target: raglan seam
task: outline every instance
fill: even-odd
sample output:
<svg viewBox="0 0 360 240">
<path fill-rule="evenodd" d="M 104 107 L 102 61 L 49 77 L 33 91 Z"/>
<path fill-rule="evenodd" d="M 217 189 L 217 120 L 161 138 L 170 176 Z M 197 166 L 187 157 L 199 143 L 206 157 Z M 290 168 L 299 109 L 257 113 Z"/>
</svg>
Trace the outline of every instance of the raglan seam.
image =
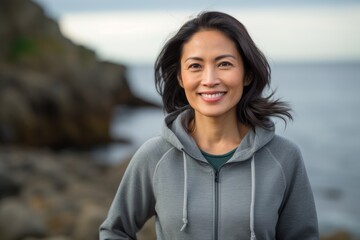
<svg viewBox="0 0 360 240">
<path fill-rule="evenodd" d="M 165 158 L 165 156 L 169 153 L 174 149 L 176 148 L 174 146 L 172 147 L 165 152 L 161 157 L 157 164 L 156 164 L 152 178 L 152 183 L 154 187 L 154 191 L 155 189 L 154 179 L 157 171 L 160 164 Z"/>
<path fill-rule="evenodd" d="M 271 150 L 267 147 L 265 147 L 265 148 L 269 153 L 272 158 L 279 167 L 280 167 L 282 175 L 283 181 L 284 181 L 285 189 L 287 189 L 287 182 L 284 170 L 281 164 L 274 155 Z"/>
</svg>

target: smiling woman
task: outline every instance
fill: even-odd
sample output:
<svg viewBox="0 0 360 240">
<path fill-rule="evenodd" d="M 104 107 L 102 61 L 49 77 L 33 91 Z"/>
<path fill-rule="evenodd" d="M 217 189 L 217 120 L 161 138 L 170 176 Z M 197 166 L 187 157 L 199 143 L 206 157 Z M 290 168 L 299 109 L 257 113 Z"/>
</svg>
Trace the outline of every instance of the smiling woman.
<svg viewBox="0 0 360 240">
<path fill-rule="evenodd" d="M 299 148 L 293 143 L 275 134 L 275 125 L 269 118 L 274 116 L 291 119 L 290 109 L 285 103 L 263 96 L 263 91 L 270 82 L 270 68 L 267 60 L 252 40 L 244 26 L 236 18 L 221 12 L 204 12 L 184 24 L 180 29 L 164 46 L 155 63 L 155 76 L 157 89 L 162 98 L 167 115 L 164 122 L 161 136 L 155 137 L 144 143 L 132 158 L 120 185 L 107 217 L 100 228 L 100 239 L 136 239 L 137 232 L 150 216 L 155 216 L 157 239 L 204 239 L 223 240 L 244 239 L 319 240 L 316 211 L 312 192 Z"/>
</svg>

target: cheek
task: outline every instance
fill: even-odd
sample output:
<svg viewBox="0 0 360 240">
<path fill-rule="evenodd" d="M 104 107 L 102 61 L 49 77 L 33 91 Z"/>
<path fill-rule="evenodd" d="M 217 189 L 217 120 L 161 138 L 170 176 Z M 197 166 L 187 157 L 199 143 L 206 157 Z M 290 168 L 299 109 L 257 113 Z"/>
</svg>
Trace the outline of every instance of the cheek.
<svg viewBox="0 0 360 240">
<path fill-rule="evenodd" d="M 227 79 L 228 79 L 227 84 L 230 88 L 242 88 L 246 86 L 245 80 L 243 76 L 238 74 L 231 74 L 233 75 L 229 75 Z"/>
<path fill-rule="evenodd" d="M 181 86 L 183 87 L 185 91 L 189 91 L 194 89 L 194 87 L 195 89 L 197 84 L 196 81 L 193 77 L 189 76 L 189 74 L 182 74 L 182 77 L 180 83 L 181 81 Z"/>
<path fill-rule="evenodd" d="M 190 82 L 184 82 L 183 80 L 183 88 L 184 90 L 186 95 L 194 94 L 196 91 L 196 89 L 193 84 L 188 83 Z"/>
</svg>

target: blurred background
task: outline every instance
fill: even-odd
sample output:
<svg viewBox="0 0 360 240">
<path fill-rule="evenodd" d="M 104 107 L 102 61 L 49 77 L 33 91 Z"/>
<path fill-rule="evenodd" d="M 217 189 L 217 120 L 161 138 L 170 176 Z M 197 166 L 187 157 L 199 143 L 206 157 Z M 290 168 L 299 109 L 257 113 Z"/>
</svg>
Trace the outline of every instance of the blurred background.
<svg viewBox="0 0 360 240">
<path fill-rule="evenodd" d="M 293 108 L 295 120 L 285 127 L 281 122 L 277 122 L 277 133 L 295 141 L 301 148 L 315 196 L 322 239 L 360 239 L 360 209 L 358 205 L 360 198 L 360 128 L 358 122 L 360 115 L 360 33 L 360 4 L 357 0 L 327 1 L 317 0 L 231 1 L 189 1 L 171 2 L 163 0 L 150 1 L 80 0 L 0 0 L 0 239 L 97 239 L 97 228 L 104 219 L 121 177 L 130 157 L 139 146 L 150 137 L 158 134 L 164 116 L 161 106 L 161 101 L 154 88 L 153 65 L 156 57 L 164 43 L 186 21 L 201 11 L 218 10 L 227 12 L 243 22 L 254 40 L 267 57 L 272 67 L 272 89 L 276 89 L 276 97 L 289 101 Z M 139 239 L 154 239 L 153 221 L 149 221 L 139 235 Z"/>
</svg>

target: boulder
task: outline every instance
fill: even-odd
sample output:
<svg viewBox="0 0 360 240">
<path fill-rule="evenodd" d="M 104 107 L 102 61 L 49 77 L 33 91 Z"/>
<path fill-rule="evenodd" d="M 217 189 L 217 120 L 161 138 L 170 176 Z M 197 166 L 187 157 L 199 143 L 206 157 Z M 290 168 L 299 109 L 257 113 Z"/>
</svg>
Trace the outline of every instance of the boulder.
<svg viewBox="0 0 360 240">
<path fill-rule="evenodd" d="M 46 227 L 44 222 L 42 218 L 37 215 L 23 204 L 19 199 L 9 199 L 1 201 L 0 208 L 0 239 L 13 240 L 21 239 L 26 236 L 41 237 L 46 236 Z"/>
<path fill-rule="evenodd" d="M 73 147 L 78 148 L 88 148 L 113 141 L 109 133 L 111 119 L 114 107 L 123 104 L 135 106 L 154 105 L 135 97 L 128 85 L 126 75 L 126 69 L 124 65 L 102 61 L 97 57 L 95 52 L 83 46 L 76 45 L 70 40 L 63 36 L 57 23 L 46 15 L 39 5 L 30 0 L 1 0 L 0 5 L 0 37 L 1 41 L 0 50 L 0 144 L 10 144 L 57 148 Z"/>
</svg>

